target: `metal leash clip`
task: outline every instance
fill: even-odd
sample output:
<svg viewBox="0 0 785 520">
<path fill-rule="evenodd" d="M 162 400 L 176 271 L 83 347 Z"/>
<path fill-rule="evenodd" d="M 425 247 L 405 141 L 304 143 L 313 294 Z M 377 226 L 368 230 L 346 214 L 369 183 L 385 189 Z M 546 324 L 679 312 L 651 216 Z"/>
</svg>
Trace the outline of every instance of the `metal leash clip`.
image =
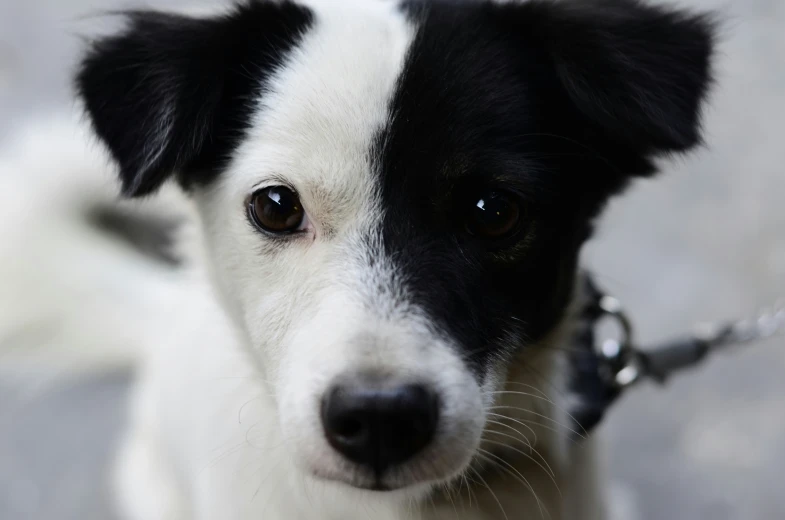
<svg viewBox="0 0 785 520">
<path fill-rule="evenodd" d="M 785 332 L 785 301 L 781 301 L 771 309 L 766 309 L 753 319 L 744 319 L 733 322 L 720 324 L 704 324 L 696 328 L 695 333 L 683 338 L 679 338 L 643 349 L 636 348 L 632 341 L 632 328 L 629 320 L 624 314 L 620 303 L 615 298 L 603 296 L 598 304 L 605 314 L 618 320 L 624 333 L 621 341 L 605 339 L 600 346 L 599 352 L 605 363 L 608 373 L 604 376 L 620 390 L 631 386 L 648 377 L 662 384 L 672 375 L 681 370 L 695 366 L 706 358 L 709 354 L 732 347 L 736 347 L 767 339 Z"/>
<path fill-rule="evenodd" d="M 596 320 L 609 319 L 616 322 L 621 332 L 620 338 L 606 338 L 598 346 L 599 350 L 598 355 L 605 361 L 601 366 L 602 376 L 608 383 L 620 390 L 632 385 L 638 381 L 643 373 L 639 355 L 633 344 L 633 328 L 630 320 L 623 310 L 621 302 L 612 296 L 602 295 L 597 302 L 599 313 Z"/>
<path fill-rule="evenodd" d="M 569 388 L 571 415 L 576 425 L 576 431 L 590 432 L 600 423 L 608 410 L 627 389 L 649 378 L 663 385 L 676 372 L 696 366 L 711 353 L 769 338 L 785 333 L 785 299 L 773 308 L 760 313 L 757 317 L 728 323 L 699 326 L 692 334 L 646 348 L 639 348 L 635 342 L 632 324 L 619 300 L 605 294 L 597 288 L 591 277 L 587 275 L 584 280 L 587 300 L 582 310 L 580 324 L 576 331 L 570 358 L 571 375 Z M 602 326 L 610 324 L 618 331 L 615 335 L 607 334 Z"/>
</svg>

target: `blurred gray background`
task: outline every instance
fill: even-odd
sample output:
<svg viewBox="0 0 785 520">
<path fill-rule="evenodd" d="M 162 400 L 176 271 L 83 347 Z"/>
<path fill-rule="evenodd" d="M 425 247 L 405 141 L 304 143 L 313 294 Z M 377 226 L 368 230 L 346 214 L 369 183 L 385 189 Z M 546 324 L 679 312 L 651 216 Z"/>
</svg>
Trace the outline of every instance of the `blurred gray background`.
<svg viewBox="0 0 785 520">
<path fill-rule="evenodd" d="M 584 257 L 605 287 L 624 301 L 635 321 L 641 341 L 650 342 L 683 332 L 696 322 L 748 315 L 785 294 L 785 0 L 682 0 L 679 4 L 720 9 L 725 21 L 717 71 L 718 83 L 706 121 L 708 147 L 689 158 L 664 163 L 666 174 L 655 181 L 641 183 L 612 205 Z M 607 446 L 610 478 L 615 498 L 628 519 L 772 520 L 785 518 L 785 340 L 779 337 L 748 350 L 714 359 L 698 371 L 676 379 L 665 389 L 643 387 L 630 394 L 613 412 L 601 430 Z M 110 519 L 103 469 L 122 423 L 122 406 L 129 379 L 128 374 L 109 373 L 88 379 L 55 377 L 45 369 L 21 371 L 0 359 L 0 520 Z M 69 104 L 68 72 L 81 42 L 76 36 L 93 22 L 83 17 L 99 9 L 140 5 L 133 1 L 67 0 L 0 0 L 0 141 L 14 131 L 15 125 L 32 115 Z M 151 0 L 147 5 L 162 6 L 183 2 Z"/>
</svg>

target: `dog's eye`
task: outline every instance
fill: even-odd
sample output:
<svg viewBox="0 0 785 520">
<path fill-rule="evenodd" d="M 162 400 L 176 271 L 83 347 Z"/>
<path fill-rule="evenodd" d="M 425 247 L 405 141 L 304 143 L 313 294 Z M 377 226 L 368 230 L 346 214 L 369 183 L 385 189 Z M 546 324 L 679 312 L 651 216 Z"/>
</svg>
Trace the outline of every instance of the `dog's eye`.
<svg viewBox="0 0 785 520">
<path fill-rule="evenodd" d="M 467 215 L 466 228 L 471 235 L 487 239 L 497 239 L 504 238 L 512 234 L 518 229 L 522 211 L 519 201 L 512 196 L 501 192 L 490 192 L 475 200 Z"/>
<path fill-rule="evenodd" d="M 251 197 L 249 204 L 249 214 L 254 223 L 263 230 L 271 233 L 280 234 L 290 233 L 299 230 L 305 220 L 305 212 L 296 193 L 287 187 L 281 186 L 274 186 L 257 191 Z"/>
</svg>

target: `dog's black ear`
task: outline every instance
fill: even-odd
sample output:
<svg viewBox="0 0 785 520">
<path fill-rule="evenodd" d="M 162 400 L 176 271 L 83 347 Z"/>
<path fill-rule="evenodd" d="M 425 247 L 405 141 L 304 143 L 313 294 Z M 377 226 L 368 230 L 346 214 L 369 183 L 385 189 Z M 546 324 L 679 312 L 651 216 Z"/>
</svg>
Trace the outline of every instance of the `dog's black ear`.
<svg viewBox="0 0 785 520">
<path fill-rule="evenodd" d="M 714 44 L 715 24 L 711 16 L 644 4 L 636 0 L 534 0 L 529 3 L 506 6 L 507 23 L 516 23 L 518 32 L 544 50 L 555 68 L 559 81 L 570 100 L 592 125 L 614 142 L 644 154 L 686 150 L 700 142 L 700 115 L 703 101 L 711 82 L 711 60 Z"/>
<path fill-rule="evenodd" d="M 254 97 L 261 92 L 265 75 L 270 73 L 311 22 L 310 11 L 287 1 L 250 0 L 219 17 L 197 18 L 151 11 L 126 12 L 127 26 L 122 33 L 93 42 L 77 73 L 76 87 L 97 134 L 105 143 L 120 167 L 123 193 L 129 197 L 150 194 L 175 172 L 184 185 L 206 181 L 225 160 L 248 125 Z"/>
</svg>

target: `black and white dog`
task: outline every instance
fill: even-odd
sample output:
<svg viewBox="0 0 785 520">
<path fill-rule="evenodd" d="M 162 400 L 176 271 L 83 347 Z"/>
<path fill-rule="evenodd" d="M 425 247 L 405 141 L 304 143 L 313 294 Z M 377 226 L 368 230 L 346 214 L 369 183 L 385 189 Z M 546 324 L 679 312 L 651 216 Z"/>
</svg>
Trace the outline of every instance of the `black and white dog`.
<svg viewBox="0 0 785 520">
<path fill-rule="evenodd" d="M 145 360 L 131 428 L 117 469 L 122 511 L 131 520 L 271 520 L 605 518 L 602 488 L 589 441 L 571 445 L 563 405 L 563 358 L 577 301 L 578 254 L 605 202 L 636 177 L 653 175 L 655 157 L 698 145 L 700 110 L 709 85 L 714 32 L 711 17 L 629 0 L 481 2 L 287 1 L 247 0 L 220 14 L 195 17 L 149 11 L 129 12 L 125 31 L 96 40 L 82 62 L 75 83 L 94 130 L 118 165 L 125 196 L 150 196 L 171 177 L 177 179 L 196 209 L 205 261 L 172 317 L 170 334 L 161 336 Z"/>
</svg>

